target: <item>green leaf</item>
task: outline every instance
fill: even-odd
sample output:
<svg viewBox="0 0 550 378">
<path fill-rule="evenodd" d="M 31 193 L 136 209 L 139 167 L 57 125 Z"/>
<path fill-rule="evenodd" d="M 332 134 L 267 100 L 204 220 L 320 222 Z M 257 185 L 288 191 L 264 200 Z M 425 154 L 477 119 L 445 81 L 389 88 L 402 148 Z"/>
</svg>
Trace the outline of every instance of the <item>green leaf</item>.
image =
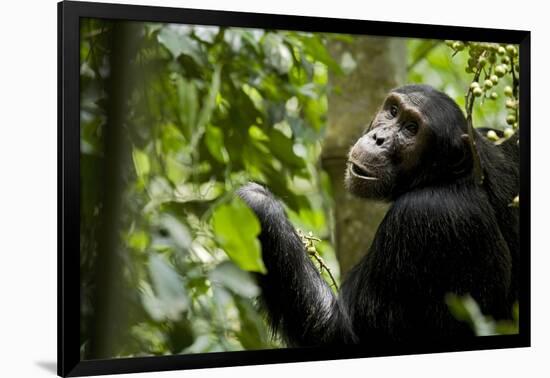
<svg viewBox="0 0 550 378">
<path fill-rule="evenodd" d="M 241 50 L 243 44 L 242 39 L 242 31 L 238 29 L 226 29 L 224 35 L 224 40 L 233 52 L 238 54 Z"/>
<path fill-rule="evenodd" d="M 293 149 L 294 144 L 292 140 L 285 135 L 280 131 L 274 128 L 270 130 L 269 137 L 271 141 L 269 146 L 272 152 L 276 158 L 280 160 L 283 164 L 290 168 L 305 168 L 305 162 L 301 158 L 296 155 Z"/>
<path fill-rule="evenodd" d="M 519 333 L 518 325 L 511 321 L 497 321 L 495 325 L 495 332 L 498 334 L 506 335 L 511 334 L 515 334 Z"/>
<path fill-rule="evenodd" d="M 142 230 L 138 231 L 136 231 L 131 233 L 128 238 L 128 245 L 138 251 L 143 252 L 145 251 L 148 246 L 150 242 L 150 238 L 148 233 Z"/>
<path fill-rule="evenodd" d="M 223 285 L 237 295 L 247 298 L 253 298 L 259 295 L 260 290 L 251 274 L 238 268 L 236 265 L 229 261 L 226 261 L 219 264 L 210 274 L 210 280 L 214 283 Z"/>
<path fill-rule="evenodd" d="M 477 303 L 470 295 L 460 296 L 451 293 L 447 294 L 445 299 L 449 309 L 455 318 L 458 320 L 468 323 L 474 331 L 477 336 L 484 336 L 496 334 L 496 324 L 493 320 L 482 313 Z"/>
<path fill-rule="evenodd" d="M 166 155 L 164 163 L 165 167 L 164 166 L 166 176 L 174 185 L 178 185 L 185 180 L 188 176 L 189 171 L 187 167 L 181 163 L 176 159 L 169 155 Z"/>
<path fill-rule="evenodd" d="M 199 44 L 188 35 L 187 30 L 179 25 L 167 25 L 158 33 L 157 37 L 158 41 L 168 49 L 175 59 L 176 58 L 183 54 L 189 56 L 199 65 L 201 65 L 205 63 Z"/>
<path fill-rule="evenodd" d="M 195 340 L 193 344 L 187 348 L 182 351 L 182 353 L 189 354 L 210 352 L 211 351 L 211 347 L 213 343 L 211 336 L 207 335 L 199 335 Z"/>
<path fill-rule="evenodd" d="M 189 302 L 183 283 L 179 276 L 163 258 L 154 254 L 149 258 L 149 272 L 152 283 L 152 288 L 147 283 L 143 283 L 141 289 L 142 301 L 145 308 L 152 318 L 158 321 L 167 319 L 176 321 L 181 319 L 182 313 L 187 310 Z"/>
<path fill-rule="evenodd" d="M 221 129 L 210 124 L 206 129 L 205 140 L 206 145 L 209 151 L 215 159 L 221 163 L 225 163 L 229 161 L 229 156 L 227 151 L 224 145 L 224 140 L 223 133 Z"/>
<path fill-rule="evenodd" d="M 470 315 L 466 307 L 463 302 L 463 300 L 461 297 L 454 294 L 448 294 L 445 299 L 450 311 L 457 320 L 468 322 L 470 321 Z"/>
<path fill-rule="evenodd" d="M 175 200 L 178 202 L 203 201 L 209 201 L 213 200 L 217 198 L 223 194 L 225 189 L 224 184 L 214 181 L 210 181 L 199 184 L 187 183 L 179 185 L 175 193 Z"/>
<path fill-rule="evenodd" d="M 148 155 L 144 152 L 134 147 L 132 154 L 133 161 L 137 176 L 141 179 L 145 179 L 150 172 L 150 164 Z"/>
<path fill-rule="evenodd" d="M 221 29 L 217 26 L 195 26 L 194 29 L 194 35 L 200 40 L 210 44 L 215 42 L 215 39 L 220 30 Z"/>
<path fill-rule="evenodd" d="M 332 57 L 325 46 L 322 40 L 318 35 L 314 35 L 308 36 L 299 35 L 297 39 L 303 44 L 304 51 L 315 60 L 320 62 L 324 64 L 335 73 L 339 74 L 343 73 L 342 69 L 336 61 Z"/>
<path fill-rule="evenodd" d="M 265 36 L 263 43 L 263 47 L 264 53 L 266 57 L 267 63 L 277 70 L 279 74 L 284 74 L 288 73 L 292 66 L 292 55 L 288 47 L 284 44 L 283 39 L 279 34 L 270 33 Z"/>
<path fill-rule="evenodd" d="M 167 230 L 171 238 L 177 247 L 181 249 L 186 250 L 190 247 L 192 240 L 191 234 L 185 225 L 180 222 L 176 217 L 164 213 L 160 220 L 160 226 Z"/>
<path fill-rule="evenodd" d="M 269 337 L 266 331 L 262 318 L 254 308 L 252 304 L 245 300 L 240 298 L 235 298 L 235 303 L 239 312 L 239 317 L 241 322 L 239 330 L 236 335 L 239 341 L 246 350 L 264 348 L 269 345 L 268 340 Z"/>
<path fill-rule="evenodd" d="M 269 137 L 265 134 L 263 130 L 257 126 L 254 125 L 249 128 L 248 132 L 250 137 L 256 141 L 267 142 L 269 141 Z"/>
<path fill-rule="evenodd" d="M 253 211 L 239 198 L 235 197 L 231 202 L 219 206 L 214 212 L 212 216 L 212 224 L 213 230 L 220 245 L 225 251 L 232 261 L 243 270 L 263 273 L 267 272 L 262 260 L 260 243 L 257 238 L 261 230 L 260 225 Z"/>
<path fill-rule="evenodd" d="M 167 123 L 161 125 L 161 134 L 162 152 L 165 154 L 176 153 L 182 150 L 185 146 L 185 139 L 181 131 L 175 124 L 171 123 Z"/>
<path fill-rule="evenodd" d="M 190 139 L 196 124 L 199 111 L 199 107 L 198 92 L 195 84 L 191 81 L 186 79 L 180 75 L 172 72 L 171 79 L 175 86 L 177 97 L 177 111 L 179 120 L 182 126 L 183 133 L 187 139 Z"/>
</svg>

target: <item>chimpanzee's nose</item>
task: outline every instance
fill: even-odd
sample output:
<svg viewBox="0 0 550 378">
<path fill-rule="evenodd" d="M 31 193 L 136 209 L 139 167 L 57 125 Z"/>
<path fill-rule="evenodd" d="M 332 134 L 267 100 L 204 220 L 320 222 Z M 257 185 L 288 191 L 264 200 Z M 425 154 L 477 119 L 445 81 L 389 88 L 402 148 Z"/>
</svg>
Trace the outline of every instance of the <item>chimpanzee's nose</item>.
<svg viewBox="0 0 550 378">
<path fill-rule="evenodd" d="M 376 145 L 381 146 L 384 142 L 385 138 L 383 136 L 379 136 L 379 134 L 375 133 L 373 133 L 372 137 L 375 141 Z"/>
</svg>

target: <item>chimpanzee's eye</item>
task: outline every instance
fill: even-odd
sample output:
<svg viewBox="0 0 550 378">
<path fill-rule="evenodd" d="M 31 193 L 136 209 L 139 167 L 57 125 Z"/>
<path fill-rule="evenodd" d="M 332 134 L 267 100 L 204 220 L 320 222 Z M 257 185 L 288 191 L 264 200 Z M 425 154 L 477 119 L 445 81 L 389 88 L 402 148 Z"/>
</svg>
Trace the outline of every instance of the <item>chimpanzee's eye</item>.
<svg viewBox="0 0 550 378">
<path fill-rule="evenodd" d="M 416 122 L 407 122 L 404 126 L 404 127 L 407 131 L 413 135 L 415 135 L 418 131 L 419 126 L 418 125 Z"/>
<path fill-rule="evenodd" d="M 392 105 L 390 108 L 390 113 L 393 117 L 397 116 L 398 111 L 398 107 L 396 105 Z"/>
</svg>

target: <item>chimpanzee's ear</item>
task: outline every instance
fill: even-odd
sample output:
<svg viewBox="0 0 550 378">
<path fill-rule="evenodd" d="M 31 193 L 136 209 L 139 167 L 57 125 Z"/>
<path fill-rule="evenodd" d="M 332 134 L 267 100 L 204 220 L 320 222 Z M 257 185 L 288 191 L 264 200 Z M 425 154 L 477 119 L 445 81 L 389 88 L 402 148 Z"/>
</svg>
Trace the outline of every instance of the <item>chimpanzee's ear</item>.
<svg viewBox="0 0 550 378">
<path fill-rule="evenodd" d="M 453 174 L 459 175 L 471 169 L 473 160 L 472 159 L 472 153 L 470 145 L 470 138 L 468 134 L 462 134 L 461 137 L 462 145 L 456 152 L 452 158 L 451 167 Z"/>
</svg>

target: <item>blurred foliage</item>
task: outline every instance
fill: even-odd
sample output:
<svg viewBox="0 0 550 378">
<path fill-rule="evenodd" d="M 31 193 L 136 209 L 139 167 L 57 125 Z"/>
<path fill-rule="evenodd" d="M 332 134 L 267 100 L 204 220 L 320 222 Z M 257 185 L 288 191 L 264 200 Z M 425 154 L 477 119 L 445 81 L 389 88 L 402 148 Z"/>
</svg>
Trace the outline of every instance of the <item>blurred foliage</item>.
<svg viewBox="0 0 550 378">
<path fill-rule="evenodd" d="M 132 63 L 136 70 L 125 128 L 131 148 L 131 166 L 125 167 L 124 228 L 121 232 L 126 278 L 135 290 L 129 297 L 129 332 L 119 355 L 140 355 L 222 351 L 277 347 L 280 342 L 271 336 L 255 302 L 259 291 L 252 274 L 265 272 L 258 240 L 260 226 L 253 212 L 240 200 L 234 197 L 234 189 L 251 180 L 265 184 L 279 197 L 285 199 L 292 222 L 324 239 L 318 249 L 334 272 L 337 266 L 330 243 L 327 216 L 329 189 L 317 166 L 326 119 L 328 70 L 339 73 L 340 69 L 325 49 L 326 36 L 317 34 L 178 25 L 142 24 L 137 56 Z M 92 277 L 98 225 L 101 219 L 103 136 L 105 126 L 112 23 L 88 19 L 81 23 L 81 204 L 82 349 L 85 357 L 86 342 L 91 335 L 87 325 L 93 314 L 91 299 L 93 291 Z"/>
<path fill-rule="evenodd" d="M 516 302 L 512 310 L 512 320 L 496 320 L 483 314 L 475 300 L 469 295 L 463 296 L 459 296 L 452 294 L 448 294 L 446 301 L 453 315 L 459 320 L 468 323 L 474 331 L 477 336 L 484 336 L 504 334 L 517 334 L 519 330 L 519 306 Z"/>
<path fill-rule="evenodd" d="M 329 181 L 318 165 L 327 116 L 328 74 L 341 75 L 354 68 L 347 64 L 337 65 L 325 48 L 328 38 L 350 40 L 355 37 L 296 32 L 149 23 L 142 23 L 139 28 L 137 56 L 130 62 L 137 77 L 133 78 L 127 118 L 123 127 L 131 150 L 130 165 L 124 166 L 123 229 L 118 231 L 122 242 L 120 253 L 124 262 L 124 279 L 132 290 L 123 300 L 128 302 L 128 329 L 117 356 L 157 355 L 281 347 L 280 341 L 270 333 L 256 302 L 259 291 L 253 275 L 265 272 L 258 240 L 259 224 L 253 212 L 234 196 L 235 189 L 251 180 L 264 184 L 278 197 L 283 199 L 292 223 L 322 240 L 314 246 L 339 281 L 338 267 L 330 241 L 329 212 L 331 201 Z M 82 19 L 80 38 L 80 77 L 81 251 L 81 353 L 85 359 L 93 308 L 93 275 L 104 190 L 102 171 L 110 67 L 112 21 Z M 442 41 L 410 40 L 409 81 L 428 83 L 448 93 L 462 105 L 470 83 L 467 74 L 453 68 L 466 65 L 465 57 L 458 55 L 453 58 Z M 478 123 L 497 127 L 505 114 L 498 102 L 488 102 L 481 108 L 476 108 Z"/>
</svg>

